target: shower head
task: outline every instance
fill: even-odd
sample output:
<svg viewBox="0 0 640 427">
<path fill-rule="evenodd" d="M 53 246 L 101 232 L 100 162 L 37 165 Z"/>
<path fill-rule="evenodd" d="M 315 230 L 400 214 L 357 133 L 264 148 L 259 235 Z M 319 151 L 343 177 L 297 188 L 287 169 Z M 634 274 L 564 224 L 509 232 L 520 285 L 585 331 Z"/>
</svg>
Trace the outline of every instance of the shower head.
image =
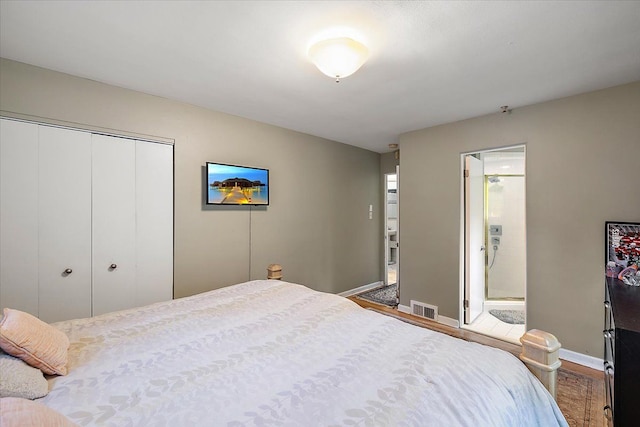
<svg viewBox="0 0 640 427">
<path fill-rule="evenodd" d="M 488 177 L 488 182 L 491 183 L 496 183 L 500 182 L 500 178 L 497 176 L 492 176 Z"/>
</svg>

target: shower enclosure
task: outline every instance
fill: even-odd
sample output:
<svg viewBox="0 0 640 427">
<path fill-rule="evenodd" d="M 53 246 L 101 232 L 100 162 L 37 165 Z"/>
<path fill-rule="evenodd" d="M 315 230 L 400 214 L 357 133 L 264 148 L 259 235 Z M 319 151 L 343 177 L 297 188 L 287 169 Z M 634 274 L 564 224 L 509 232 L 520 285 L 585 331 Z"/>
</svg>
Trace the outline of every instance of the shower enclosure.
<svg viewBox="0 0 640 427">
<path fill-rule="evenodd" d="M 519 200 L 524 195 L 524 176 L 502 176 L 500 182 L 487 184 L 487 253 L 488 263 L 486 271 L 486 299 L 525 299 L 525 255 L 524 240 L 525 234 L 523 201 Z"/>
<path fill-rule="evenodd" d="M 525 300 L 526 265 L 525 238 L 525 200 L 524 152 L 504 152 L 498 151 L 484 154 L 485 192 L 485 231 L 486 257 L 485 300 Z"/>
</svg>

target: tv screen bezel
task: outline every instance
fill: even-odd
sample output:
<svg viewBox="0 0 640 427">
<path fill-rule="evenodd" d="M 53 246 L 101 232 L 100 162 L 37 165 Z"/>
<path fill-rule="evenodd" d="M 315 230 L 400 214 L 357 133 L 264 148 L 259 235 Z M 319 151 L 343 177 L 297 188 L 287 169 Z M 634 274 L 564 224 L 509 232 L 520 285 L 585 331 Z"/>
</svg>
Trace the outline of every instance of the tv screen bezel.
<svg viewBox="0 0 640 427">
<path fill-rule="evenodd" d="M 270 173 L 269 169 L 257 167 L 241 165 L 207 161 L 205 165 L 205 199 L 206 205 L 213 206 L 269 206 L 270 202 Z M 211 201 L 209 193 L 210 184 L 209 179 L 209 165 L 229 166 L 231 167 L 251 170 L 266 171 L 266 182 L 265 186 L 267 190 L 267 198 L 266 203 L 220 203 Z"/>
</svg>

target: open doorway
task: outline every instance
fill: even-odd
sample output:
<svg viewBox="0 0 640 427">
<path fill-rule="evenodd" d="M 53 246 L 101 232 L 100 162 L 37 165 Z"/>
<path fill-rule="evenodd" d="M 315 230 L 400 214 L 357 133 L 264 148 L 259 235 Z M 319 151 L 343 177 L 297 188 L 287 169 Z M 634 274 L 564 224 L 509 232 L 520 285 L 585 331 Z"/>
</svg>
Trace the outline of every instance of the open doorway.
<svg viewBox="0 0 640 427">
<path fill-rule="evenodd" d="M 398 175 L 396 170 L 396 173 L 390 174 L 385 174 L 385 229 L 385 233 L 384 237 L 385 241 L 385 254 L 384 265 L 385 269 L 384 280 L 384 285 L 393 285 L 397 286 L 398 280 L 399 247 L 398 240 L 399 229 L 398 225 Z"/>
<path fill-rule="evenodd" d="M 463 328 L 518 344 L 526 329 L 526 229 L 525 206 L 525 146 L 516 146 L 507 148 L 462 154 L 461 159 L 463 170 L 461 226 L 462 233 L 461 270 L 461 297 L 460 309 Z"/>
<path fill-rule="evenodd" d="M 396 165 L 396 173 L 388 173 L 384 175 L 384 276 L 382 286 L 364 292 L 357 295 L 359 298 L 392 307 L 397 308 L 399 301 L 400 288 L 399 283 L 399 244 L 398 240 L 399 232 L 399 196 L 398 192 L 399 188 L 399 181 L 398 166 Z M 370 219 L 372 215 L 370 210 Z"/>
</svg>

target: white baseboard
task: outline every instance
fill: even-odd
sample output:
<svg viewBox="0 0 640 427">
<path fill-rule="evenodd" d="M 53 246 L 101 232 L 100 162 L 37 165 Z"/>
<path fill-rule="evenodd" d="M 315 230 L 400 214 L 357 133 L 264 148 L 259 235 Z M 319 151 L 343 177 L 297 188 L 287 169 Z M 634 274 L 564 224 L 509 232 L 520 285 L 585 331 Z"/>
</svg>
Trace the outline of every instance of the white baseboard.
<svg viewBox="0 0 640 427">
<path fill-rule="evenodd" d="M 360 287 L 345 291 L 338 294 L 339 296 L 346 297 L 361 293 L 384 285 L 385 284 L 381 281 L 377 281 L 379 282 L 376 282 L 361 286 Z"/>
<path fill-rule="evenodd" d="M 459 328 L 459 321 L 455 319 L 440 315 L 437 316 L 436 322 L 449 326 L 457 328 Z M 398 307 L 398 311 L 409 314 L 411 314 L 411 308 L 408 306 L 403 305 L 399 305 Z"/>
<path fill-rule="evenodd" d="M 604 360 L 599 358 L 595 357 L 564 349 L 561 348 L 559 351 L 559 358 L 567 361 L 582 365 L 596 370 L 603 371 L 604 369 Z"/>
<path fill-rule="evenodd" d="M 437 318 L 438 323 L 457 328 L 459 328 L 459 321 L 455 319 L 440 315 L 438 315 L 438 320 Z"/>
</svg>

